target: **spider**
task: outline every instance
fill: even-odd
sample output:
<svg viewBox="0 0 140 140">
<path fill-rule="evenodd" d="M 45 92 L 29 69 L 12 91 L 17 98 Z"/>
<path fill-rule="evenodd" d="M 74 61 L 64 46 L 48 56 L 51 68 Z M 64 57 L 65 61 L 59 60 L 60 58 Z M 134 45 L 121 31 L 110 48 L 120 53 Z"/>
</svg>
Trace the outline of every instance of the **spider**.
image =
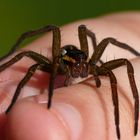
<svg viewBox="0 0 140 140">
<path fill-rule="evenodd" d="M 134 108 L 135 108 L 134 115 L 134 135 L 137 135 L 138 130 L 139 110 L 139 97 L 137 87 L 135 81 L 134 74 L 134 70 L 132 65 L 130 61 L 124 58 L 113 60 L 104 63 L 100 59 L 105 49 L 108 45 L 110 43 L 119 47 L 127 50 L 131 52 L 137 56 L 139 56 L 140 54 L 127 44 L 120 42 L 113 38 L 109 37 L 104 39 L 99 43 L 97 44 L 95 35 L 91 30 L 87 29 L 85 25 L 80 25 L 78 28 L 78 32 L 80 44 L 80 49 L 73 45 L 66 45 L 61 48 L 61 39 L 60 30 L 57 26 L 49 25 L 42 28 L 22 34 L 15 44 L 9 52 L 9 53 L 4 56 L 0 58 L 0 61 L 12 54 L 20 45 L 24 39 L 43 33 L 51 31 L 53 32 L 52 55 L 52 61 L 46 57 L 42 55 L 32 51 L 24 51 L 18 54 L 11 59 L 0 66 L 0 72 L 4 71 L 4 70 L 12 65 L 24 57 L 24 56 L 29 57 L 35 61 L 36 63 L 29 68 L 25 76 L 18 85 L 14 95 L 12 99 L 11 103 L 5 112 L 8 113 L 16 101 L 19 95 L 21 90 L 25 84 L 29 81 L 33 74 L 38 70 L 44 71 L 50 73 L 50 80 L 48 92 L 48 101 L 47 108 L 49 109 L 51 106 L 53 94 L 54 85 L 57 74 L 65 75 L 66 77 L 64 83 L 65 86 L 68 86 L 71 77 L 76 78 L 80 77 L 83 78 L 87 77 L 89 74 L 93 75 L 97 87 L 101 87 L 101 82 L 99 76 L 108 76 L 110 80 L 111 89 L 112 93 L 112 99 L 114 107 L 114 115 L 115 119 L 116 131 L 118 139 L 120 139 L 119 116 L 119 106 L 117 88 L 117 81 L 115 76 L 112 70 L 123 65 L 127 65 L 127 72 L 130 84 L 134 99 L 135 103 Z M 88 46 L 87 35 L 91 38 L 94 50 L 94 51 L 90 59 L 89 58 Z M 101 65 L 96 65 L 100 60 Z"/>
</svg>

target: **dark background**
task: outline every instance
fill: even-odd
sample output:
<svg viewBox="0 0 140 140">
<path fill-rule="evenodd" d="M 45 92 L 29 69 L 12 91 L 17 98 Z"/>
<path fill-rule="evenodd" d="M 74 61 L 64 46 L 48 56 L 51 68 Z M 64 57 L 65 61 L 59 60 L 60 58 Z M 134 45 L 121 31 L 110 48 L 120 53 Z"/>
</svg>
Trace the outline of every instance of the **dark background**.
<svg viewBox="0 0 140 140">
<path fill-rule="evenodd" d="M 69 0 L 71 1 L 65 0 L 26 0 L 22 1 L 18 0 L 1 0 L 0 3 L 0 56 L 6 53 L 14 43 L 19 35 L 24 32 L 29 30 L 38 28 L 48 24 L 62 25 L 66 23 L 74 21 L 79 19 L 95 17 L 104 14 L 120 11 L 140 10 L 140 0 L 85 0 L 87 1 L 81 0 Z"/>
</svg>

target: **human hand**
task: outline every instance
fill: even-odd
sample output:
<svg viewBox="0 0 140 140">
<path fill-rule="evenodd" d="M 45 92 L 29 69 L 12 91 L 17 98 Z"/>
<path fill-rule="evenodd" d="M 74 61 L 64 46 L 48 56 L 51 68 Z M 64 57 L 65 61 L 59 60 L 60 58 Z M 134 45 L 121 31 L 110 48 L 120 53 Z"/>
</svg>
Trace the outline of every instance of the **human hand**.
<svg viewBox="0 0 140 140">
<path fill-rule="evenodd" d="M 0 136 L 1 139 L 10 140 L 51 140 L 66 140 L 70 139 L 75 140 L 117 140 L 116 131 L 114 120 L 114 109 L 112 101 L 109 79 L 104 77 L 100 77 L 102 83 L 100 88 L 95 87 L 95 81 L 91 78 L 85 81 L 75 85 L 55 89 L 55 93 L 53 98 L 52 107 L 49 111 L 47 108 L 47 90 L 43 90 L 48 88 L 48 82 L 49 75 L 38 71 L 22 91 L 21 96 L 31 96 L 26 98 L 19 100 L 14 106 L 7 116 L 2 114 L 3 108 L 1 111 L 0 122 L 2 127 L 0 128 L 5 131 Z M 84 24 L 95 33 L 99 43 L 104 37 L 113 37 L 120 41 L 132 46 L 140 52 L 139 43 L 140 45 L 139 36 L 140 30 L 138 29 L 140 13 L 125 13 L 123 14 L 119 14 L 106 16 L 95 19 L 79 21 L 65 26 L 61 29 L 62 39 L 62 46 L 68 44 L 74 44 L 79 47 L 78 33 L 77 29 L 79 25 Z M 121 140 L 130 140 L 134 139 L 134 125 L 133 111 L 134 109 L 133 104 L 134 102 L 127 75 L 126 67 L 121 67 L 112 71 L 116 74 L 116 76 L 118 83 L 118 88 L 120 112 L 120 118 Z M 31 59 L 25 57 L 24 59 L 1 73 L 0 74 L 0 108 L 7 107 L 18 83 L 22 78 L 26 72 L 28 67 L 34 63 Z M 133 54 L 112 45 L 109 45 L 103 55 L 102 60 L 106 61 L 118 58 L 125 58 L 130 59 L 134 67 L 136 80 L 138 91 L 140 91 L 139 87 L 140 83 L 139 69 L 140 59 L 135 57 Z M 51 46 L 52 40 L 50 33 L 28 45 L 25 49 L 35 51 L 44 55 L 50 58 L 51 52 Z M 90 54 L 92 54 L 92 45 L 89 43 Z M 140 138 L 140 127 L 138 133 L 135 139 Z M 32 95 L 38 92 L 38 95 L 32 96 Z"/>
</svg>

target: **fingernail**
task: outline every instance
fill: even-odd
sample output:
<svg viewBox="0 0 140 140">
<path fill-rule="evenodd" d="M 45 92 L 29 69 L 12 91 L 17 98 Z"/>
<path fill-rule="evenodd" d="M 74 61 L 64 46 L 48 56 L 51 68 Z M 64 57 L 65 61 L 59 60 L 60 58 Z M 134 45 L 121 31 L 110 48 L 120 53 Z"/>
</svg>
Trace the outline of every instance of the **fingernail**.
<svg viewBox="0 0 140 140">
<path fill-rule="evenodd" d="M 63 103 L 53 103 L 53 108 L 57 110 L 60 115 L 60 117 L 59 115 L 61 121 L 63 121 L 64 125 L 67 125 L 66 129 L 67 127 L 68 129 L 68 133 L 70 134 L 71 138 L 71 140 L 75 140 L 79 139 L 83 126 L 83 124 L 82 117 L 80 113 L 76 108 L 69 104 Z M 71 134 L 70 132 L 71 130 Z"/>
</svg>

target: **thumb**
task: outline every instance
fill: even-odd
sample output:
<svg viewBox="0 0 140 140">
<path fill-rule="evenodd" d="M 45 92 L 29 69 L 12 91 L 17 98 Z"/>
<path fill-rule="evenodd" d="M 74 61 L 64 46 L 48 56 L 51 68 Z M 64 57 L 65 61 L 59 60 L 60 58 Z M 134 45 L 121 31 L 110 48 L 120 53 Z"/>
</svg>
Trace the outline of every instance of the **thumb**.
<svg viewBox="0 0 140 140">
<path fill-rule="evenodd" d="M 25 99 L 22 101 L 17 103 L 15 106 L 8 115 L 5 130 L 5 139 L 8 140 L 32 140 L 30 139 L 37 140 L 45 140 L 43 139 L 50 140 L 67 140 L 71 139 L 73 140 L 77 140 L 82 126 L 81 125 L 81 119 L 79 113 L 72 106 L 67 104 L 63 105 L 63 103 L 53 103 L 53 107 L 49 110 L 46 108 L 46 104 L 36 104 L 36 102 Z"/>
</svg>

